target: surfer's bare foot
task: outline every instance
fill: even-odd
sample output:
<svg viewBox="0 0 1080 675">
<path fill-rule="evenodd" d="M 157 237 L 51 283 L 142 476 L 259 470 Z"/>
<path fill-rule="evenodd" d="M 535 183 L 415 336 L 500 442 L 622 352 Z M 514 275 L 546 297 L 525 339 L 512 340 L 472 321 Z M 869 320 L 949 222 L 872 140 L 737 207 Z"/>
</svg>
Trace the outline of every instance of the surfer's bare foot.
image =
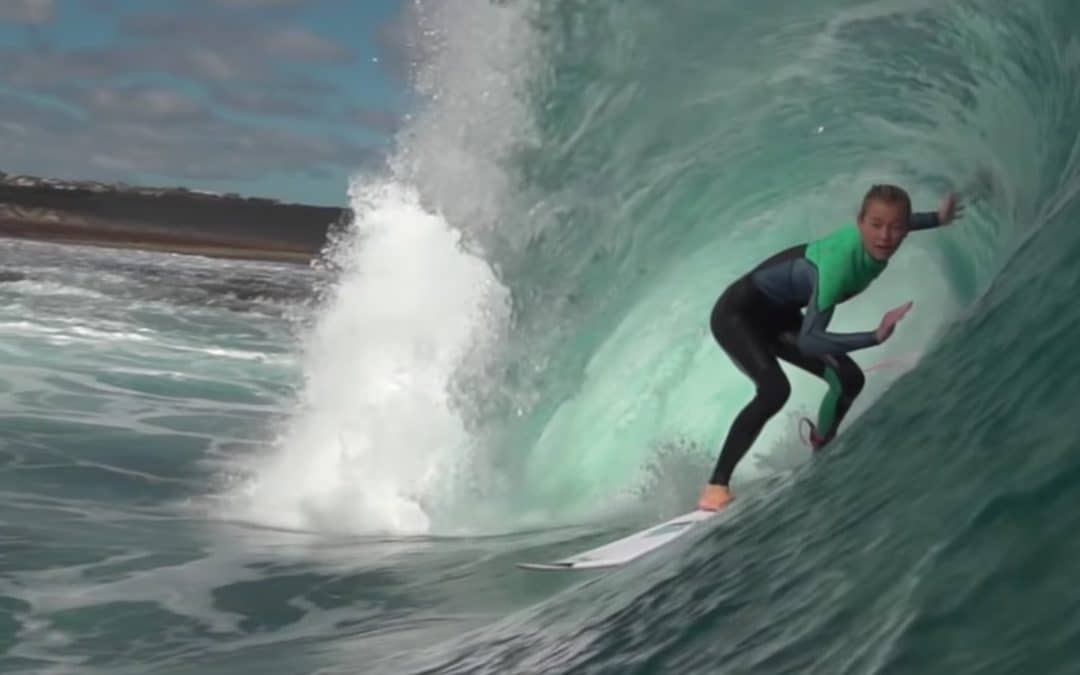
<svg viewBox="0 0 1080 675">
<path fill-rule="evenodd" d="M 719 510 L 727 505 L 733 498 L 728 487 L 719 485 L 709 484 L 704 489 L 698 503 L 698 509 L 702 510 L 711 511 Z"/>
</svg>

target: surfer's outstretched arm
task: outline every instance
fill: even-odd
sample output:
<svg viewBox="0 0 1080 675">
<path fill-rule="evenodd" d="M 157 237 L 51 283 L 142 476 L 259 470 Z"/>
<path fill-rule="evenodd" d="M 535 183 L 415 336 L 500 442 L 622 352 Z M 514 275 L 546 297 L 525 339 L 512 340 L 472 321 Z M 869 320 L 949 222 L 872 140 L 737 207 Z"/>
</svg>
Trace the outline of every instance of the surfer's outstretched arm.
<svg viewBox="0 0 1080 675">
<path fill-rule="evenodd" d="M 908 229 L 911 231 L 931 229 L 939 227 L 943 224 L 937 212 L 931 211 L 921 212 L 913 213 L 909 221 Z"/>
<path fill-rule="evenodd" d="M 911 231 L 931 229 L 946 226 L 963 215 L 963 206 L 955 193 L 949 193 L 942 200 L 937 211 L 930 211 L 913 213 L 909 219 L 908 229 Z"/>
</svg>

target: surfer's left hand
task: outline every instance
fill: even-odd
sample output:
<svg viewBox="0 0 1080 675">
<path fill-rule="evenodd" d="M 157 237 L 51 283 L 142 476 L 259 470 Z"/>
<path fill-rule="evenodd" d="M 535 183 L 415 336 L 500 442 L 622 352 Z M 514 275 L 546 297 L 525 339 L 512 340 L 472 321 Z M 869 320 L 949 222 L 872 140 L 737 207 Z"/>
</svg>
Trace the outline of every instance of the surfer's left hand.
<svg viewBox="0 0 1080 675">
<path fill-rule="evenodd" d="M 942 201 L 938 210 L 938 215 L 941 226 L 947 225 L 962 216 L 963 210 L 963 205 L 959 201 L 956 193 L 950 192 Z"/>
</svg>

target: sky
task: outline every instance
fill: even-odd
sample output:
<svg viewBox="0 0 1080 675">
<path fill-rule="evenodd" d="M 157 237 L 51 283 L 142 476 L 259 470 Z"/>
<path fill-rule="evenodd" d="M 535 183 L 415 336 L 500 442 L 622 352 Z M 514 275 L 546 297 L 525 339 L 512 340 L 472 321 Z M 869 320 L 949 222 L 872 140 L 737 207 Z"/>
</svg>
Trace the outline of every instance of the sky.
<svg viewBox="0 0 1080 675">
<path fill-rule="evenodd" d="M 411 100 L 402 73 L 403 54 L 394 34 L 401 18 L 400 0 L 0 0 L 0 171 L 79 180 L 122 181 L 138 185 L 200 189 L 314 204 L 347 205 L 348 178 L 365 167 L 377 165 Z"/>
</svg>

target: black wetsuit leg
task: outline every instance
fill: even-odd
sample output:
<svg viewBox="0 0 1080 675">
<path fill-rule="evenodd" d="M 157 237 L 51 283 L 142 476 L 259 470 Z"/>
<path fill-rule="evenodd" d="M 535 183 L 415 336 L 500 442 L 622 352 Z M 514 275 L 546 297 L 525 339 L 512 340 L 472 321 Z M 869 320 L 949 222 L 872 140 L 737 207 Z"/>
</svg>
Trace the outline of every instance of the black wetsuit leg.
<svg viewBox="0 0 1080 675">
<path fill-rule="evenodd" d="M 766 423 L 780 411 L 790 396 L 790 384 L 777 359 L 782 359 L 826 381 L 830 389 L 822 404 L 818 431 L 826 442 L 832 440 L 842 420 L 863 387 L 865 379 L 860 367 L 847 354 L 810 356 L 799 351 L 794 340 L 802 321 L 802 314 L 798 309 L 778 306 L 760 291 L 747 276 L 731 284 L 714 306 L 710 322 L 714 338 L 736 365 L 755 384 L 755 396 L 740 412 L 732 423 L 710 480 L 711 484 L 727 486 L 736 466 L 753 444 Z"/>
<path fill-rule="evenodd" d="M 711 478 L 710 484 L 726 486 L 736 466 L 754 442 L 767 421 L 779 412 L 790 396 L 790 384 L 776 357 L 776 351 L 790 311 L 777 307 L 756 288 L 748 277 L 743 277 L 729 286 L 716 302 L 710 320 L 711 331 L 718 343 L 742 372 L 750 378 L 755 386 L 755 395 L 736 417 L 730 428 Z"/>
<path fill-rule="evenodd" d="M 825 442 L 831 441 L 835 436 L 842 421 L 865 384 L 865 376 L 856 362 L 847 354 L 816 356 L 809 356 L 803 353 L 796 347 L 792 333 L 791 337 L 783 336 L 777 344 L 775 353 L 783 360 L 826 381 L 829 386 L 829 391 L 822 403 L 818 418 L 820 426 L 817 430 Z"/>
</svg>

